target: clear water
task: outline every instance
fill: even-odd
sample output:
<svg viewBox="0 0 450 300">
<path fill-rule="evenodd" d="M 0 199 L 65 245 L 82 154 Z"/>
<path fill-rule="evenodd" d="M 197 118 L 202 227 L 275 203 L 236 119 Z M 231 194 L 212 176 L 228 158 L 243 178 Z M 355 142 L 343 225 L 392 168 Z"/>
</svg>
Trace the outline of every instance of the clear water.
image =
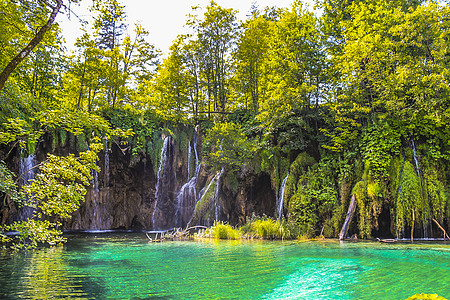
<svg viewBox="0 0 450 300">
<path fill-rule="evenodd" d="M 404 299 L 416 293 L 435 293 L 450 298 L 450 244 L 404 244 L 390 245 L 364 242 L 350 243 L 341 243 L 337 241 L 303 242 L 216 241 L 148 243 L 144 234 L 124 233 L 120 234 L 97 234 L 70 236 L 68 244 L 63 248 L 44 249 L 12 256 L 0 255 L 0 299 L 226 299 Z"/>
</svg>

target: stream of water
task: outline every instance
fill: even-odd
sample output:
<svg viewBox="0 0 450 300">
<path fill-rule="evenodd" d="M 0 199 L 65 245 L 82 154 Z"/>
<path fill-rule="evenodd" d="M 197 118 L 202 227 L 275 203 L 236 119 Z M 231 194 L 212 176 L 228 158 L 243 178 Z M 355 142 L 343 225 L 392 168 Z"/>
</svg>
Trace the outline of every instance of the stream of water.
<svg viewBox="0 0 450 300">
<path fill-rule="evenodd" d="M 416 293 L 436 293 L 446 298 L 450 297 L 450 244 L 401 244 L 389 245 L 370 242 L 341 242 L 336 241 L 306 242 L 218 241 L 149 243 L 144 234 L 131 233 L 71 235 L 65 248 L 53 248 L 20 253 L 16 255 L 0 255 L 0 299 L 45 299 L 55 298 L 98 299 L 404 299 Z"/>
</svg>

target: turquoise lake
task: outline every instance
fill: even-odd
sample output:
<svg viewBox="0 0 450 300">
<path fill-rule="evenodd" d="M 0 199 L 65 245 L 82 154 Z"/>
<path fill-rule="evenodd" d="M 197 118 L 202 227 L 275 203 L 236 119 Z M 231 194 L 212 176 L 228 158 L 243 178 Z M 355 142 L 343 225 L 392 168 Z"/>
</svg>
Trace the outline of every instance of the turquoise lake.
<svg viewBox="0 0 450 300">
<path fill-rule="evenodd" d="M 67 244 L 63 247 L 46 249 L 0 256 L 0 299 L 404 299 L 416 293 L 434 293 L 446 298 L 450 298 L 450 243 L 382 244 L 371 242 L 341 242 L 334 240 L 308 242 L 288 241 L 220 241 L 210 240 L 198 242 L 191 241 L 179 242 L 149 243 L 145 234 L 131 233 L 69 235 Z"/>
</svg>

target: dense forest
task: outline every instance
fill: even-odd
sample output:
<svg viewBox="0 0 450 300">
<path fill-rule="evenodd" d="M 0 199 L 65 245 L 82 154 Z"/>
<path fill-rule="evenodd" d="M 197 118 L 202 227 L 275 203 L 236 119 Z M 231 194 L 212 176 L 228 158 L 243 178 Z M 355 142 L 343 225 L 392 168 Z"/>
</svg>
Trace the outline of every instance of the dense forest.
<svg viewBox="0 0 450 300">
<path fill-rule="evenodd" d="M 246 197 L 237 196 L 253 178 L 266 178 L 271 192 L 284 206 L 278 215 L 273 202 L 265 216 L 256 208 L 235 219 L 230 210 L 221 219 L 234 225 L 242 225 L 254 216 L 280 218 L 293 235 L 338 237 L 353 194 L 357 205 L 352 231 L 362 238 L 383 237 L 443 237 L 437 223 L 450 232 L 450 6 L 439 1 L 393 0 L 318 0 L 314 12 L 298 0 L 287 8 L 253 6 L 245 21 L 239 21 L 235 9 L 222 7 L 212 0 L 200 15 L 195 7 L 185 21 L 189 34 L 178 35 L 165 57 L 149 42 L 153 38 L 143 26 L 127 24 L 125 2 L 94 0 L 90 12 L 94 17 L 91 23 L 83 23 L 84 34 L 78 37 L 73 52 L 66 51 L 60 29 L 54 19 L 56 14 L 70 14 L 70 5 L 75 0 L 0 0 L 0 144 L 0 201 L 2 231 L 19 231 L 19 236 L 1 235 L 5 244 L 14 242 L 21 247 L 43 243 L 56 244 L 63 241 L 61 229 L 82 205 L 99 172 L 108 172 L 106 153 L 117 151 L 127 157 L 129 167 L 144 162 L 152 168 L 152 177 L 159 178 L 164 161 L 161 156 L 168 142 L 186 156 L 200 143 L 198 157 L 202 165 L 193 188 L 198 192 L 220 175 L 223 197 L 238 197 L 245 207 Z M 193 223 L 202 223 L 200 198 L 196 197 Z M 194 163 L 188 162 L 178 177 L 192 178 Z M 20 207 L 34 207 L 33 218 L 19 218 Z M 38 162 L 23 170 L 19 162 L 33 155 Z M 150 206 L 154 217 L 158 207 L 154 199 Z M 23 180 L 31 173 L 36 174 L 32 181 Z M 254 207 L 261 205 L 256 198 Z M 283 195 L 278 196 L 283 184 Z"/>
</svg>

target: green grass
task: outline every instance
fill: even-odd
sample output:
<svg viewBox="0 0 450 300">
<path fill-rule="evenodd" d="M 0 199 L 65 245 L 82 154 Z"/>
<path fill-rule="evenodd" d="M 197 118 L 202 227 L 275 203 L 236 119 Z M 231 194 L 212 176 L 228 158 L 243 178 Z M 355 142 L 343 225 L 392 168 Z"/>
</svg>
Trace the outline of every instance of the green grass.
<svg viewBox="0 0 450 300">
<path fill-rule="evenodd" d="M 216 221 L 213 226 L 205 230 L 198 233 L 197 236 L 200 237 L 212 238 L 219 239 L 223 239 L 234 240 L 241 239 L 242 235 L 242 233 L 241 229 L 238 229 L 228 224 L 226 224 L 220 221 Z"/>
<path fill-rule="evenodd" d="M 288 231 L 285 226 L 282 225 L 280 221 L 271 219 L 269 217 L 265 219 L 258 219 L 251 221 L 249 228 L 249 233 L 254 235 L 255 237 L 265 239 L 283 239 L 289 237 Z"/>
</svg>

